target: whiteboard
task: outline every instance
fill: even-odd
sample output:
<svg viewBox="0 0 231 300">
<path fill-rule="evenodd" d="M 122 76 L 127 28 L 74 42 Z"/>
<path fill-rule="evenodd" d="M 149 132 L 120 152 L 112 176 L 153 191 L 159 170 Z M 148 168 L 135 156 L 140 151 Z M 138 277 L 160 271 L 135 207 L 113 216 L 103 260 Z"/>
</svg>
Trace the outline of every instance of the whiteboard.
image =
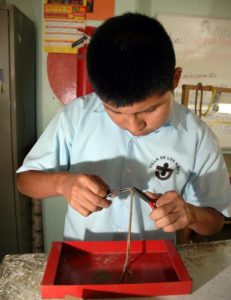
<svg viewBox="0 0 231 300">
<path fill-rule="evenodd" d="M 175 95 L 176 101 L 181 102 L 182 84 L 191 84 L 196 85 L 199 81 L 204 85 L 210 85 L 220 87 L 231 87 L 231 19 L 218 19 L 189 16 L 185 15 L 163 14 L 157 14 L 157 19 L 162 23 L 172 40 L 176 55 L 176 66 L 182 67 L 183 71 L 181 80 L 178 87 L 175 91 Z M 217 136 L 222 149 L 231 149 L 231 114 L 227 114 L 213 113 L 203 119 L 211 128 Z M 189 103 L 193 101 L 194 97 L 192 93 Z M 229 99 L 225 101 L 231 103 L 231 93 Z M 208 96 L 207 103 L 211 96 Z"/>
</svg>

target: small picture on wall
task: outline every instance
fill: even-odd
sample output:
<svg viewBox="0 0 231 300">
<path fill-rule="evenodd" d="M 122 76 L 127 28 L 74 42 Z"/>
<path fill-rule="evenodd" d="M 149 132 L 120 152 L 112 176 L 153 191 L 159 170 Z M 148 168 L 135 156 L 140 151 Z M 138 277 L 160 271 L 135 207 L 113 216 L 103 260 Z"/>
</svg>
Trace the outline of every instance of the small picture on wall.
<svg viewBox="0 0 231 300">
<path fill-rule="evenodd" d="M 47 0 L 47 3 L 50 4 L 63 4 L 67 1 L 63 0 Z"/>
<path fill-rule="evenodd" d="M 94 4 L 94 0 L 47 0 L 47 3 L 50 4 L 64 4 L 81 5 L 86 5 L 87 7 L 87 11 L 88 13 L 92 13 L 93 12 Z"/>
<path fill-rule="evenodd" d="M 94 10 L 94 0 L 87 0 L 87 13 L 92 13 Z"/>
<path fill-rule="evenodd" d="M 68 4 L 73 5 L 77 5 L 86 6 L 87 19 L 90 20 L 104 20 L 114 15 L 115 1 L 115 0 L 65 0 L 44 0 L 44 4 L 60 4 L 64 5 Z"/>
</svg>

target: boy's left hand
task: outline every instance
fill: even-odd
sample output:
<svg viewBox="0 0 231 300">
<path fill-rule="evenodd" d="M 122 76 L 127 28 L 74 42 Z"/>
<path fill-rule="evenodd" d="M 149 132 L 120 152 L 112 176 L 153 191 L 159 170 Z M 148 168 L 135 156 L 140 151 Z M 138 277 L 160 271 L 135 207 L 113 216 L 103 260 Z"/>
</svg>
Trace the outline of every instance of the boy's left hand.
<svg viewBox="0 0 231 300">
<path fill-rule="evenodd" d="M 156 202 L 156 209 L 154 209 L 150 215 L 151 219 L 155 222 L 157 228 L 162 229 L 166 232 L 173 232 L 179 229 L 182 229 L 189 225 L 192 220 L 192 216 L 190 212 L 190 208 L 184 200 L 181 195 L 180 195 L 175 191 L 168 191 L 160 196 Z M 148 192 L 147 195 L 154 199 L 158 198 L 155 194 Z"/>
</svg>

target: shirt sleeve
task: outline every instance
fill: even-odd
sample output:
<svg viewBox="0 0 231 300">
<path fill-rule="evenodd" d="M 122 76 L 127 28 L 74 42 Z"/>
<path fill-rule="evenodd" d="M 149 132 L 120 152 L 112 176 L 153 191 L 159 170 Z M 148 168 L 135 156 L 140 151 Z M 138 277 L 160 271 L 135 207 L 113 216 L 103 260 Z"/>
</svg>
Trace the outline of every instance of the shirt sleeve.
<svg viewBox="0 0 231 300">
<path fill-rule="evenodd" d="M 229 176 L 223 155 L 221 151 L 216 138 L 210 130 L 205 130 L 202 137 L 197 146 L 197 152 L 195 156 L 194 167 L 193 171 L 184 189 L 183 196 L 186 201 L 194 205 L 202 207 L 212 207 L 216 209 L 225 216 L 230 217 L 231 215 L 231 187 L 229 179 Z"/>
<path fill-rule="evenodd" d="M 68 118 L 66 114 L 64 109 L 61 109 L 57 115 L 53 119 L 49 124 L 36 143 L 31 150 L 27 155 L 24 160 L 22 166 L 16 171 L 19 173 L 31 170 L 54 171 L 68 171 L 70 164 L 70 153 L 72 144 L 71 142 L 73 133 L 73 129 L 71 123 Z"/>
</svg>

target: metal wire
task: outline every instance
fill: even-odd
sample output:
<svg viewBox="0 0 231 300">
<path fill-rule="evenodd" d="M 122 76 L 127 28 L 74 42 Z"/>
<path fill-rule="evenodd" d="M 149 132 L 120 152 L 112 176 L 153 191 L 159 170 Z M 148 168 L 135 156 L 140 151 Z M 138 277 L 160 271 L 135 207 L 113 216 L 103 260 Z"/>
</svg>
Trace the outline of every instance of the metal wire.
<svg viewBox="0 0 231 300">
<path fill-rule="evenodd" d="M 128 231 L 127 240 L 126 255 L 124 264 L 122 272 L 120 278 L 120 282 L 123 282 L 126 274 L 128 270 L 128 264 L 130 255 L 130 251 L 131 235 L 132 220 L 133 206 L 134 191 L 132 187 L 130 188 L 128 188 L 128 189 L 130 193 L 130 200 L 129 217 Z"/>
</svg>

